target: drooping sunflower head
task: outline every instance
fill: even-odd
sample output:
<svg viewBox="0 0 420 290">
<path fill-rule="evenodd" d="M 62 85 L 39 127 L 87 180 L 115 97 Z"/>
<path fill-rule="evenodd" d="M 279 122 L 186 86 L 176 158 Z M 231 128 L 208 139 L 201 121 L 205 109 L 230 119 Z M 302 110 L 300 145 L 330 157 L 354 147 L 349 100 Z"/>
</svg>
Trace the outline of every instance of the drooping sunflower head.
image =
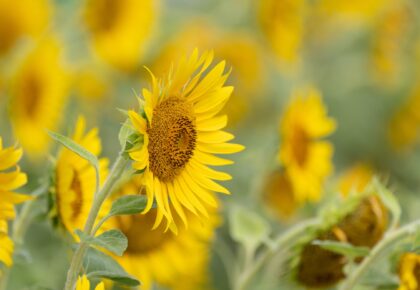
<svg viewBox="0 0 420 290">
<path fill-rule="evenodd" d="M 13 147 L 3 148 L 2 139 L 0 136 L 0 262 L 9 267 L 12 263 L 13 243 L 8 234 L 8 221 L 13 220 L 16 216 L 14 205 L 29 200 L 29 197 L 12 192 L 27 183 L 27 177 L 25 173 L 21 172 L 17 164 L 22 155 L 22 149 Z"/>
<path fill-rule="evenodd" d="M 61 120 L 61 113 L 66 102 L 69 86 L 69 80 L 68 75 L 61 61 L 61 49 L 58 43 L 52 39 L 48 39 L 43 41 L 37 46 L 33 52 L 29 54 L 22 65 L 18 70 L 14 78 L 11 89 L 11 103 L 10 107 L 12 124 L 15 134 L 25 150 L 32 156 L 40 156 L 45 150 L 49 143 L 49 138 L 44 129 L 56 130 Z"/>
<path fill-rule="evenodd" d="M 399 274 L 400 278 L 400 285 L 398 290 L 416 290 L 420 289 L 420 255 L 413 253 L 406 253 L 401 257 L 400 264 Z"/>
<path fill-rule="evenodd" d="M 61 224 L 71 233 L 78 229 L 82 229 L 89 213 L 93 200 L 96 188 L 96 177 L 94 168 L 87 161 L 68 149 L 63 148 L 57 159 L 55 174 L 55 197 L 57 216 Z M 85 118 L 79 117 L 72 139 L 77 143 L 85 148 L 96 156 L 99 156 L 101 151 L 101 143 L 98 134 L 98 130 L 95 128 L 85 133 L 86 127 Z M 99 159 L 100 171 L 100 178 L 101 184 L 105 179 L 108 172 L 108 160 L 104 158 Z M 104 214 L 109 206 L 106 202 L 101 210 Z M 104 216 L 101 211 L 100 216 Z"/>
<path fill-rule="evenodd" d="M 319 92 L 312 88 L 310 89 L 297 92 L 285 112 L 281 120 L 280 127 L 281 145 L 278 158 L 281 165 L 283 165 L 292 183 L 298 202 L 302 202 L 307 200 L 314 201 L 319 200 L 321 193 L 324 180 L 333 171 L 332 159 L 333 149 L 332 144 L 321 139 L 332 133 L 336 129 L 336 124 L 334 120 L 327 116 L 327 111 L 323 103 Z"/>
<path fill-rule="evenodd" d="M 157 204 L 157 226 L 164 216 L 168 222 L 169 227 L 173 221 L 172 206 L 179 216 L 185 217 L 184 209 L 204 217 L 208 215 L 205 205 L 213 206 L 217 205 L 213 192 L 218 192 L 229 194 L 228 190 L 213 180 L 231 180 L 231 175 L 213 169 L 208 166 L 219 166 L 233 163 L 231 161 L 214 156 L 214 154 L 229 154 L 241 151 L 244 146 L 228 143 L 235 136 L 221 130 L 227 125 L 227 115 L 217 115 L 228 100 L 234 88 L 223 86 L 230 72 L 225 73 L 225 61 L 220 62 L 214 68 L 209 69 L 213 56 L 212 52 L 207 52 L 200 56 L 196 49 L 189 58 L 183 57 L 177 66 L 173 67 L 165 78 L 157 79 L 152 73 L 152 90 L 143 89 L 144 100 L 143 113 L 129 111 L 129 117 L 135 128 L 143 137 L 144 142 L 142 146 L 130 152 L 130 156 L 134 160 L 133 168 L 143 171 L 148 202 L 145 212 L 149 211 L 155 199 Z M 183 222 L 188 223 L 183 217 Z"/>
<path fill-rule="evenodd" d="M 138 278 L 142 283 L 142 289 L 150 289 L 154 283 L 165 287 L 181 290 L 206 289 L 207 277 L 207 270 L 210 254 L 210 245 L 214 236 L 214 231 L 219 222 L 219 217 L 214 209 L 208 208 L 210 218 L 205 224 L 196 216 L 191 213 L 186 212 L 184 217 L 188 219 L 188 228 L 180 228 L 177 235 L 170 231 L 166 231 L 164 224 L 156 225 L 157 209 L 152 209 L 146 213 L 128 216 L 120 216 L 113 219 L 113 226 L 121 230 L 126 236 L 128 240 L 128 247 L 123 257 L 115 257 L 125 269 L 129 273 Z M 122 195 L 137 194 L 145 194 L 144 180 L 143 176 L 135 176 L 122 183 L 114 194 L 115 198 Z M 176 223 L 183 219 L 174 211 L 173 216 Z"/>
</svg>

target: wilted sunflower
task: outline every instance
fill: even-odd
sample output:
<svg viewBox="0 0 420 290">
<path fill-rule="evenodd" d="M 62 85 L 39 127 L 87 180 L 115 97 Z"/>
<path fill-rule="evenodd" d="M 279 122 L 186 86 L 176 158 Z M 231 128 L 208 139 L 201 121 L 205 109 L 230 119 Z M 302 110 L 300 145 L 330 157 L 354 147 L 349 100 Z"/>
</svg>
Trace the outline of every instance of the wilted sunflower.
<svg viewBox="0 0 420 290">
<path fill-rule="evenodd" d="M 78 280 L 76 284 L 76 289 L 74 290 L 90 290 L 90 283 L 86 276 L 85 275 L 83 276 L 78 278 Z M 103 281 L 96 286 L 95 290 L 103 290 L 105 289 Z"/>
<path fill-rule="evenodd" d="M 55 175 L 55 195 L 57 215 L 59 220 L 69 232 L 73 234 L 74 230 L 83 228 L 90 210 L 93 200 L 96 188 L 96 177 L 94 168 L 90 164 L 90 163 L 73 152 L 63 147 L 57 159 Z M 96 156 L 99 156 L 101 151 L 101 143 L 98 134 L 97 127 L 85 133 L 86 125 L 84 117 L 79 117 L 72 139 L 78 144 L 82 146 Z M 100 182 L 104 182 L 108 172 L 108 160 L 104 158 L 99 159 L 100 173 Z M 107 204 L 100 210 L 107 211 Z"/>
<path fill-rule="evenodd" d="M 172 206 L 182 218 L 184 207 L 201 216 L 209 215 L 204 204 L 216 207 L 217 203 L 213 192 L 219 192 L 229 194 L 228 190 L 212 180 L 231 180 L 231 175 L 212 169 L 207 165 L 218 166 L 231 164 L 231 161 L 214 156 L 213 154 L 229 154 L 241 151 L 244 147 L 238 144 L 226 143 L 235 137 L 221 130 L 227 125 L 227 115 L 217 115 L 231 96 L 233 88 L 223 86 L 230 72 L 225 73 L 225 61 L 218 64 L 204 76 L 212 61 L 214 55 L 208 51 L 200 57 L 195 49 L 193 53 L 189 58 L 183 57 L 177 66 L 171 69 L 166 79 L 156 79 L 152 73 L 152 90 L 143 89 L 143 95 L 145 99 L 143 108 L 144 112 L 129 111 L 129 116 L 135 128 L 143 137 L 144 142 L 142 146 L 130 152 L 130 156 L 134 160 L 133 167 L 138 170 L 142 170 L 144 176 L 148 203 L 144 212 L 149 212 L 155 199 L 157 203 L 157 214 L 155 227 L 159 225 L 164 215 L 170 227 L 173 220 Z"/>
<path fill-rule="evenodd" d="M 181 219 L 188 219 L 188 227 L 180 227 L 177 235 L 170 231 L 166 231 L 162 223 L 156 229 L 152 230 L 158 210 L 152 209 L 145 214 L 116 217 L 112 222 L 114 226 L 122 231 L 128 237 L 128 247 L 123 257 L 116 257 L 125 270 L 139 279 L 142 283 L 142 289 L 150 289 L 154 283 L 176 290 L 184 290 L 207 289 L 207 270 L 210 254 L 210 245 L 213 239 L 215 227 L 219 224 L 219 219 L 215 210 L 209 208 L 210 219 L 206 224 L 202 223 L 197 216 L 187 212 L 181 216 L 174 212 L 173 217 L 176 224 Z M 121 195 L 138 194 L 144 194 L 143 180 L 142 176 L 135 176 L 122 184 L 114 194 L 115 198 Z"/>
<path fill-rule="evenodd" d="M 27 181 L 27 177 L 25 173 L 21 172 L 17 164 L 22 155 L 22 150 L 14 147 L 3 148 L 2 139 L 0 136 L 0 262 L 4 263 L 7 267 L 12 264 L 13 243 L 8 234 L 8 221 L 15 219 L 15 210 L 14 205 L 20 203 L 29 199 L 29 197 L 15 193 L 14 190 L 24 185 Z M 14 166 L 15 170 L 8 170 Z"/>
<path fill-rule="evenodd" d="M 156 1 L 148 0 L 87 0 L 84 9 L 84 16 L 86 25 L 92 37 L 92 44 L 95 52 L 103 59 L 112 65 L 123 70 L 131 70 L 137 67 L 138 63 L 144 52 L 146 43 L 151 34 L 156 15 Z"/>
<path fill-rule="evenodd" d="M 280 126 L 281 144 L 278 158 L 280 162 L 284 167 L 289 177 L 294 191 L 296 200 L 301 203 L 307 200 L 316 201 L 320 198 L 324 181 L 333 169 L 332 159 L 333 151 L 332 143 L 320 139 L 329 135 L 335 130 L 336 126 L 335 121 L 327 116 L 327 112 L 320 95 L 314 88 L 303 92 L 296 93 L 283 115 Z"/>
<path fill-rule="evenodd" d="M 10 108 L 12 125 L 17 138 L 27 152 L 33 156 L 39 156 L 45 152 L 50 139 L 46 133 L 45 129 L 56 130 L 60 121 L 64 105 L 66 101 L 68 92 L 68 76 L 62 65 L 60 57 L 61 49 L 57 42 L 51 39 L 48 39 L 41 42 L 31 54 L 26 59 L 17 72 L 12 83 L 11 92 L 11 103 Z"/>
<path fill-rule="evenodd" d="M 17 43 L 19 39 L 25 36 L 35 36 L 40 34 L 45 28 L 48 23 L 49 15 L 51 12 L 51 7 L 48 0 L 37 0 L 39 1 L 27 0 L 14 1 L 12 0 L 0 0 L 0 56 L 6 53 Z"/>
<path fill-rule="evenodd" d="M 400 284 L 398 290 L 420 290 L 420 255 L 413 253 L 407 253 L 402 256 L 400 263 L 400 270 L 399 268 Z"/>
</svg>

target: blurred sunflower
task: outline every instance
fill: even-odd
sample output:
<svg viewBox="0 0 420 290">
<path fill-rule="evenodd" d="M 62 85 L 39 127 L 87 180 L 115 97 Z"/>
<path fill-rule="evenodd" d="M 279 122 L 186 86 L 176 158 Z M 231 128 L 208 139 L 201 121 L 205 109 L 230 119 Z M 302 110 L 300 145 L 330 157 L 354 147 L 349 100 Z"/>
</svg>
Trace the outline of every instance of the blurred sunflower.
<svg viewBox="0 0 420 290">
<path fill-rule="evenodd" d="M 374 170 L 369 164 L 363 163 L 357 163 L 344 172 L 340 178 L 338 184 L 339 189 L 340 193 L 344 196 L 348 196 L 352 191 L 362 192 L 367 185 L 372 179 L 374 174 Z"/>
<path fill-rule="evenodd" d="M 48 23 L 52 8 L 48 0 L 37 0 L 39 1 L 25 0 L 16 1 L 10 0 L 0 0 L 0 57 L 11 50 L 18 41 L 21 38 L 25 36 L 36 36 L 41 34 L 46 27 Z"/>
<path fill-rule="evenodd" d="M 305 14 L 307 9 L 307 4 L 305 0 L 285 0 L 281 1 L 275 0 L 263 0 L 259 2 L 259 20 L 262 30 L 273 50 L 281 62 L 287 65 L 287 70 L 295 70 L 289 66 L 297 64 L 300 58 L 300 54 L 303 43 Z"/>
<path fill-rule="evenodd" d="M 326 137 L 334 131 L 336 127 L 335 121 L 327 116 L 327 112 L 320 95 L 314 88 L 304 91 L 295 93 L 294 97 L 284 113 L 280 125 L 281 145 L 278 157 L 290 179 L 297 203 L 301 203 L 307 200 L 312 201 L 318 201 L 321 196 L 322 186 L 325 179 L 333 170 L 332 158 L 333 152 L 332 144 L 327 141 L 320 140 L 320 138 Z"/>
<path fill-rule="evenodd" d="M 74 290 L 90 290 L 90 283 L 86 276 L 85 275 L 83 276 L 78 278 L 77 284 L 76 285 L 76 289 Z M 103 290 L 105 289 L 103 281 L 96 286 L 95 290 Z"/>
<path fill-rule="evenodd" d="M 195 48 L 204 49 L 212 49 L 219 59 L 224 59 L 230 65 L 235 68 L 232 72 L 230 82 L 236 87 L 230 99 L 223 110 L 229 117 L 229 125 L 234 125 L 244 118 L 249 111 L 251 107 L 259 101 L 262 94 L 264 74 L 262 56 L 262 52 L 256 40 L 249 34 L 236 31 L 233 33 L 222 31 L 216 27 L 202 20 L 196 20 L 190 22 L 171 40 L 162 49 L 153 63 L 152 67 L 156 74 L 162 74 L 166 72 L 168 63 L 183 56 L 187 51 L 191 51 Z"/>
<path fill-rule="evenodd" d="M 129 71 L 137 68 L 138 64 L 145 51 L 145 44 L 151 35 L 156 16 L 156 1 L 148 0 L 121 0 L 117 1 L 109 0 L 87 0 L 84 9 L 84 18 L 86 26 L 92 37 L 92 45 L 96 54 L 107 62 L 117 68 L 122 70 Z"/>
<path fill-rule="evenodd" d="M 2 139 L 0 136 L 0 217 L 0 262 L 4 263 L 7 267 L 12 265 L 13 242 L 8 235 L 8 221 L 13 220 L 16 216 L 14 205 L 25 201 L 29 199 L 29 196 L 21 195 L 12 191 L 24 185 L 27 181 L 27 177 L 25 173 L 21 172 L 17 164 L 22 156 L 22 150 L 14 147 L 3 148 Z M 8 170 L 14 166 L 15 170 Z"/>
<path fill-rule="evenodd" d="M 128 238 L 128 247 L 123 257 L 115 257 L 127 271 L 142 281 L 142 289 L 150 289 L 154 283 L 176 290 L 207 289 L 208 279 L 207 267 L 209 262 L 210 245 L 214 236 L 214 231 L 219 222 L 219 217 L 215 211 L 209 208 L 210 218 L 208 223 L 202 223 L 197 216 L 181 211 L 182 217 L 175 212 L 173 216 L 176 224 L 181 219 L 188 219 L 188 227 L 180 228 L 177 235 L 170 231 L 166 231 L 162 223 L 152 231 L 157 215 L 157 210 L 153 209 L 146 213 L 128 216 L 119 216 L 114 219 L 114 226 L 121 230 Z M 115 192 L 114 197 L 131 194 L 144 194 L 143 177 L 135 176 L 127 181 Z M 176 202 L 170 206 L 179 206 Z"/>
<path fill-rule="evenodd" d="M 50 140 L 44 129 L 56 130 L 61 120 L 61 115 L 67 98 L 69 87 L 69 83 L 68 76 L 61 63 L 60 57 L 61 49 L 57 42 L 51 39 L 40 42 L 36 48 L 26 59 L 17 72 L 11 85 L 11 102 L 10 107 L 11 119 L 15 135 L 27 152 L 33 156 L 37 157 L 45 153 Z"/>
<path fill-rule="evenodd" d="M 413 253 L 407 253 L 402 256 L 400 263 L 400 268 L 399 272 L 400 280 L 400 285 L 398 290 L 416 290 L 420 289 L 420 255 Z"/>
<path fill-rule="evenodd" d="M 148 198 L 148 203 L 144 212 L 149 212 L 155 199 L 157 203 L 157 210 L 155 228 L 159 225 L 164 215 L 169 226 L 177 226 L 173 222 L 172 210 L 170 204 L 174 205 L 175 211 L 182 217 L 184 207 L 205 217 L 209 214 L 203 204 L 216 207 L 217 203 L 213 192 L 219 192 L 229 194 L 228 190 L 212 180 L 231 180 L 231 175 L 211 169 L 208 165 L 217 166 L 231 164 L 231 161 L 214 156 L 213 154 L 229 154 L 238 152 L 244 149 L 242 145 L 227 143 L 235 137 L 221 130 L 227 125 L 227 115 L 216 116 L 224 106 L 232 93 L 233 87 L 223 86 L 230 72 L 224 74 L 225 66 L 224 60 L 218 64 L 205 75 L 213 59 L 213 53 L 207 52 L 200 57 L 195 49 L 189 58 L 183 57 L 177 66 L 171 69 L 166 79 L 158 79 L 152 74 L 152 90 L 143 89 L 143 95 L 145 99 L 143 107 L 144 113 L 139 114 L 133 110 L 129 111 L 129 116 L 135 128 L 144 138 L 143 147 L 130 151 L 130 156 L 134 160 L 133 167 L 144 172 L 146 190 Z M 184 224 L 188 222 L 183 218 Z"/>
<path fill-rule="evenodd" d="M 94 168 L 87 161 L 71 151 L 67 149 L 63 148 L 57 159 L 55 175 L 55 195 L 57 215 L 59 220 L 72 235 L 74 230 L 83 228 L 90 210 L 93 200 L 96 188 L 96 177 Z M 96 156 L 99 156 L 101 151 L 101 143 L 98 134 L 98 129 L 94 128 L 86 133 L 86 123 L 84 117 L 79 117 L 77 121 L 72 139 L 78 144 L 82 146 Z M 104 158 L 99 159 L 100 173 L 100 180 L 102 184 L 108 173 L 108 160 Z M 105 203 L 101 210 L 99 218 L 103 217 L 107 212 L 109 204 Z"/>
</svg>

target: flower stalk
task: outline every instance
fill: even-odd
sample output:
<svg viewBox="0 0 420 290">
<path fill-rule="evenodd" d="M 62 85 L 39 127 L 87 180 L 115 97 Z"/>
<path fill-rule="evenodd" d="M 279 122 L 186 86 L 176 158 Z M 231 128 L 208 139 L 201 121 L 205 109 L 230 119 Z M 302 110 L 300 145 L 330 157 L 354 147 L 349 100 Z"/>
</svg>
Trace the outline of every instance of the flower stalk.
<svg viewBox="0 0 420 290">
<path fill-rule="evenodd" d="M 103 203 L 108 197 L 112 191 L 115 184 L 121 177 L 128 162 L 128 159 L 122 151 L 118 156 L 111 170 L 111 171 L 102 188 L 96 195 L 95 193 L 95 198 L 91 208 L 83 231 L 87 236 L 91 236 L 93 232 L 93 228 L 98 215 L 100 209 Z M 86 242 L 81 242 L 74 253 L 67 275 L 67 277 L 64 289 L 67 290 L 73 290 L 75 286 L 77 279 L 79 273 L 82 265 L 84 256 L 89 246 Z"/>
</svg>

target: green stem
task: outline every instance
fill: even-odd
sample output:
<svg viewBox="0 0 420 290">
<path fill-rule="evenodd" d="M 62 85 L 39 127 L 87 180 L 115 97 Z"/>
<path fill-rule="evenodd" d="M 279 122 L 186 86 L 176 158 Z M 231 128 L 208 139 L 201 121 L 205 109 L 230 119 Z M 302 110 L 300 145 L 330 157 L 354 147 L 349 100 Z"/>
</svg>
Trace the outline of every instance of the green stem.
<svg viewBox="0 0 420 290">
<path fill-rule="evenodd" d="M 113 187 L 118 180 L 121 176 L 127 164 L 128 160 L 123 153 L 120 153 L 116 160 L 108 177 L 104 185 L 95 198 L 89 213 L 84 229 L 84 233 L 89 236 L 92 235 L 94 225 L 98 215 L 100 209 L 103 203 L 112 191 Z M 78 246 L 73 256 L 67 275 L 67 277 L 64 289 L 67 290 L 73 290 L 75 286 L 83 261 L 84 256 L 88 248 L 88 243 L 81 242 Z"/>
<path fill-rule="evenodd" d="M 30 195 L 34 198 L 24 203 L 21 211 L 20 211 L 19 215 L 15 220 L 13 224 L 12 237 L 15 247 L 20 247 L 23 243 L 24 237 L 26 233 L 28 227 L 33 217 L 34 208 L 36 204 L 37 199 L 41 194 L 45 193 L 48 188 L 48 185 L 42 185 Z M 0 290 L 6 290 L 8 283 L 10 275 L 10 268 L 6 268 L 3 272 L 2 278 L 0 282 Z"/>
<path fill-rule="evenodd" d="M 397 230 L 392 231 L 387 235 L 375 246 L 367 257 L 365 257 L 363 261 L 352 273 L 341 286 L 339 289 L 342 290 L 350 290 L 354 288 L 362 277 L 363 275 L 377 259 L 381 258 L 384 255 L 386 255 L 388 249 L 395 243 L 403 239 L 408 237 L 420 229 L 420 220 L 417 220 Z"/>
<path fill-rule="evenodd" d="M 280 249 L 284 250 L 290 246 L 296 238 L 300 236 L 304 232 L 318 225 L 320 221 L 317 219 L 313 219 L 306 221 L 302 222 L 291 228 L 277 238 L 271 247 L 267 248 L 253 263 L 250 263 L 250 267 L 246 268 L 239 277 L 235 286 L 234 290 L 245 290 L 251 280 L 254 276 L 262 267 L 272 255 L 276 253 Z"/>
</svg>

